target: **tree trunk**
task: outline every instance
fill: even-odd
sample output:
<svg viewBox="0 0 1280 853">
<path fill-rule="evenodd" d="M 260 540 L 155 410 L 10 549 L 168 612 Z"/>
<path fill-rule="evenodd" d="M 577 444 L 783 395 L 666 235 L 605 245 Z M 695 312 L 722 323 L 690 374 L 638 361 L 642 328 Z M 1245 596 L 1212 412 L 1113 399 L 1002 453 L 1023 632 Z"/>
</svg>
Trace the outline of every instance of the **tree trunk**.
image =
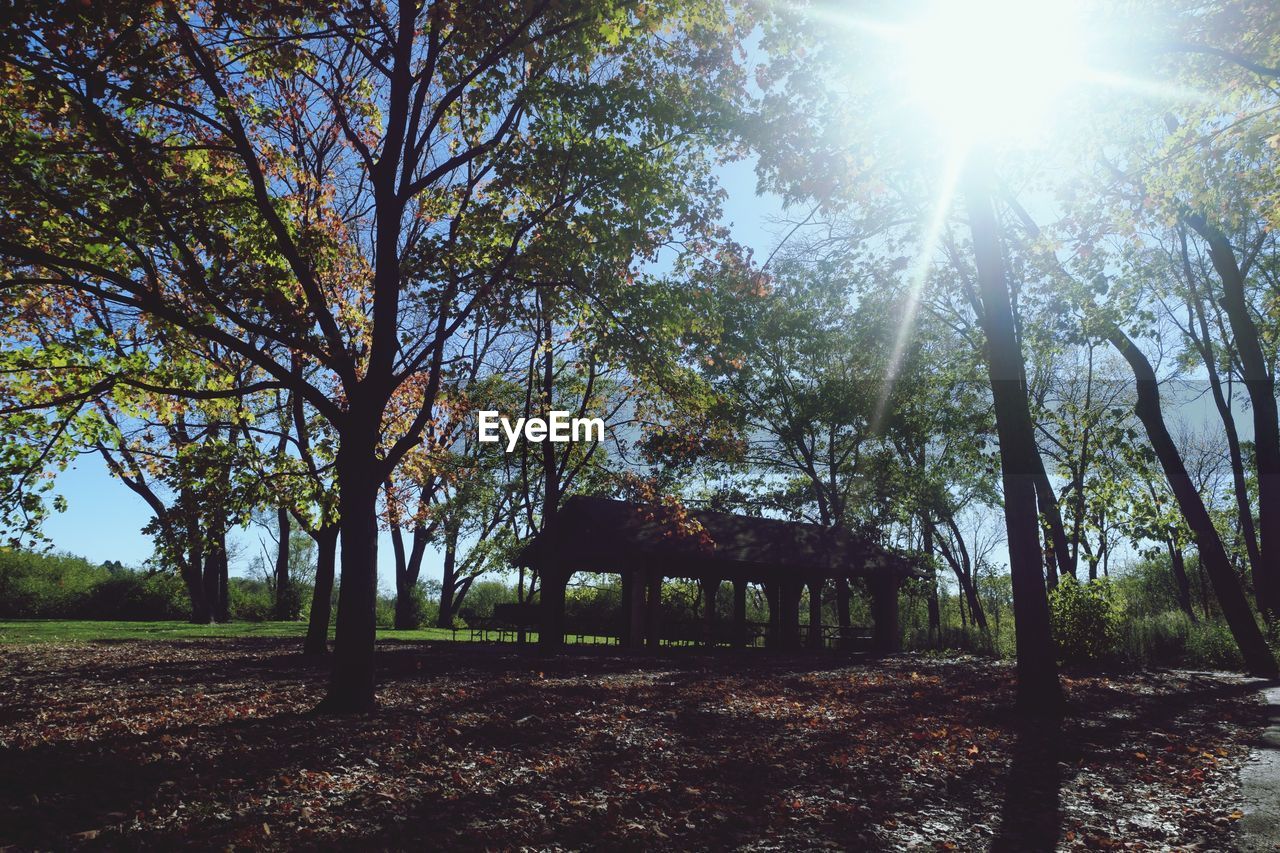
<svg viewBox="0 0 1280 853">
<path fill-rule="evenodd" d="M 1205 366 L 1213 399 L 1223 425 L 1227 443 L 1241 534 L 1245 542 L 1249 563 L 1250 577 L 1255 579 L 1255 596 L 1261 595 L 1256 580 L 1261 564 L 1261 555 L 1245 471 L 1242 451 L 1234 415 L 1224 392 L 1217 365 L 1204 304 L 1198 289 L 1195 285 L 1196 277 L 1190 263 L 1184 234 L 1180 234 L 1184 271 L 1188 285 L 1188 326 L 1193 342 L 1200 353 Z M 1259 600 L 1259 608 L 1264 610 L 1264 602 Z"/>
<path fill-rule="evenodd" d="M 928 640 L 930 648 L 938 648 L 941 643 L 940 611 L 937 586 L 938 582 L 936 569 L 930 572 L 927 602 L 928 618 Z M 933 526 L 929 519 L 925 518 L 922 523 L 923 551 L 932 563 L 934 556 Z"/>
<path fill-rule="evenodd" d="M 971 576 L 967 572 L 960 575 L 960 581 L 968 607 L 972 621 L 977 628 L 984 633 L 988 632 L 988 625 L 983 607 L 977 594 L 975 585 Z"/>
<path fill-rule="evenodd" d="M 1173 536 L 1169 536 L 1166 542 L 1170 559 L 1171 571 L 1174 579 L 1176 594 L 1180 607 L 1193 623 L 1199 622 L 1192 606 L 1190 592 L 1190 583 L 1185 568 L 1185 562 L 1182 554 Z"/>
<path fill-rule="evenodd" d="M 1204 565 L 1203 560 L 1197 559 L 1197 567 L 1204 617 L 1206 621 L 1212 621 L 1213 617 L 1211 605 L 1211 597 Z"/>
<path fill-rule="evenodd" d="M 219 596 L 219 579 L 218 564 L 215 547 L 211 546 L 207 548 L 202 547 L 201 566 L 201 573 L 204 597 L 208 610 L 208 621 L 212 623 L 217 621 Z"/>
<path fill-rule="evenodd" d="M 1186 470 L 1177 448 L 1164 423 L 1155 373 L 1144 355 L 1119 328 L 1113 326 L 1108 333 L 1109 340 L 1128 362 L 1135 376 L 1138 397 L 1135 412 L 1144 426 L 1153 449 L 1165 473 L 1182 514 L 1196 541 L 1202 567 L 1207 573 L 1228 625 L 1250 673 L 1265 677 L 1275 677 L 1277 667 L 1254 617 L 1222 543 L 1202 500 Z"/>
<path fill-rule="evenodd" d="M 437 626 L 443 628 L 452 628 L 456 603 L 457 573 L 457 555 L 458 531 L 455 525 L 451 525 L 446 529 L 445 546 L 443 561 L 441 590 Z"/>
<path fill-rule="evenodd" d="M 191 605 L 191 622 L 195 624 L 209 624 L 213 620 L 204 578 L 205 559 L 202 546 L 198 541 L 191 549 L 182 571 L 184 581 L 186 585 Z"/>
<path fill-rule="evenodd" d="M 390 528 L 389 533 L 393 548 L 396 596 L 393 626 L 394 630 L 410 630 L 416 628 L 411 597 L 411 587 L 407 581 L 407 558 L 398 519 L 392 518 L 389 523 Z M 389 482 L 386 486 L 388 501 L 390 505 L 392 489 Z"/>
<path fill-rule="evenodd" d="M 961 593 L 959 608 L 962 624 L 965 617 L 965 607 L 967 603 L 974 625 L 985 633 L 989 631 L 984 609 L 976 592 L 971 559 L 954 518 L 949 516 L 947 522 L 956 542 L 956 548 L 959 552 L 959 559 L 946 547 L 943 539 L 937 540 L 943 544 L 942 552 L 944 557 L 950 564 L 957 578 Z"/>
<path fill-rule="evenodd" d="M 1086 420 L 1086 425 L 1082 433 L 1079 459 L 1073 467 L 1073 477 L 1071 487 L 1074 506 L 1072 531 L 1070 545 L 1070 559 L 1073 570 L 1078 564 L 1080 543 L 1083 535 L 1083 528 L 1086 506 L 1085 483 L 1090 461 L 1090 440 L 1092 422 L 1088 420 L 1091 416 L 1092 394 L 1094 371 L 1094 347 L 1091 342 L 1087 348 L 1088 362 L 1083 413 Z"/>
<path fill-rule="evenodd" d="M 989 194 L 992 179 L 979 153 L 969 165 L 964 181 L 982 309 L 988 371 L 993 395 L 1000 452 L 1009 558 L 1014 597 L 1019 709 L 1029 712 L 1059 713 L 1062 700 L 1041 559 L 1037 513 L 1037 478 L 1044 469 L 1036 447 L 1025 382 L 1023 357 L 1017 337 L 997 225 Z"/>
<path fill-rule="evenodd" d="M 394 525 L 391 530 L 391 537 L 395 556 L 396 600 L 394 628 L 398 630 L 412 630 L 420 627 L 420 614 L 416 608 L 415 593 L 419 581 L 421 565 L 428 537 L 425 527 L 418 523 L 413 530 L 412 549 L 406 555 L 400 529 Z M 445 624 L 439 619 L 438 624 L 442 627 L 451 627 L 451 623 Z"/>
<path fill-rule="evenodd" d="M 189 599 L 191 610 L 190 622 L 194 624 L 208 624 L 210 619 L 208 606 L 204 596 L 204 592 L 198 572 L 193 571 L 188 567 L 183 567 L 182 575 Z"/>
<path fill-rule="evenodd" d="M 1039 519 L 1040 523 L 1039 527 L 1043 538 L 1042 550 L 1044 567 L 1044 575 L 1047 591 L 1052 592 L 1058 585 L 1058 564 L 1049 523 L 1046 516 L 1041 515 Z M 1037 487 L 1037 505 L 1039 511 L 1040 505 L 1039 490 Z"/>
<path fill-rule="evenodd" d="M 849 610 L 850 604 L 850 588 L 848 578 L 843 576 L 836 579 L 836 598 L 837 620 L 839 627 L 841 640 L 846 643 L 850 640 L 852 632 L 851 618 Z"/>
<path fill-rule="evenodd" d="M 289 573 L 291 521 L 287 508 L 282 506 L 278 510 L 278 530 L 279 538 L 275 569 L 275 610 L 274 615 L 277 620 L 293 619 L 296 615 L 293 611 L 293 598 Z"/>
<path fill-rule="evenodd" d="M 522 606 L 526 603 L 525 588 L 525 567 L 521 565 L 518 572 L 517 602 L 521 607 L 522 614 L 525 608 Z M 527 633 L 524 619 L 520 619 L 520 626 L 518 631 L 517 640 L 520 645 L 524 645 L 527 641 Z M 628 600 L 624 594 L 624 607 Z"/>
<path fill-rule="evenodd" d="M 1069 547 L 1058 501 L 1038 450 L 1034 443 L 1034 432 L 1032 438 L 1033 451 L 1032 457 L 1037 503 L 1047 529 L 1047 537 L 1052 547 L 1053 562 L 1050 568 L 1054 575 L 1053 582 L 1055 586 L 1058 574 L 1076 575 L 1076 561 Z M 1025 402 L 1026 396 L 1025 390 L 1020 393 Z"/>
<path fill-rule="evenodd" d="M 335 576 L 338 529 L 336 525 L 322 528 L 311 534 L 317 546 L 317 560 L 315 581 L 307 634 L 304 646 L 304 655 L 323 655 L 328 653 L 328 632 L 332 603 L 332 594 Z"/>
<path fill-rule="evenodd" d="M 377 475 L 375 428 L 360 436 L 354 428 L 342 437 L 336 466 L 339 494 L 341 570 L 332 673 L 328 693 L 318 709 L 323 712 L 343 713 L 369 711 L 376 706 L 374 669 L 375 663 L 377 567 L 377 496 L 381 483 Z M 357 412 L 360 407 L 353 399 L 351 408 Z"/>
<path fill-rule="evenodd" d="M 1190 215 L 1186 221 L 1208 242 L 1211 260 L 1223 284 L 1222 306 L 1230 324 L 1252 410 L 1259 500 L 1260 560 L 1255 569 L 1254 584 L 1260 606 L 1267 618 L 1280 614 L 1280 421 L 1273 378 L 1247 303 L 1244 276 L 1237 262 L 1234 251 L 1224 234 L 1199 215 Z"/>
<path fill-rule="evenodd" d="M 214 557 L 216 562 L 217 582 L 217 599 L 215 613 L 215 620 L 220 623 L 230 623 L 229 600 L 229 567 L 225 541 L 226 534 L 223 530 L 219 535 L 215 544 Z"/>
<path fill-rule="evenodd" d="M 544 415 L 549 418 L 553 407 L 554 393 L 554 363 L 553 326 L 550 305 L 550 290 L 540 291 L 542 314 L 542 334 L 545 346 L 541 377 Z M 560 469 L 556 454 L 556 443 L 545 440 L 542 444 L 544 483 L 543 519 L 542 524 L 544 529 L 557 510 L 560 498 Z"/>
</svg>

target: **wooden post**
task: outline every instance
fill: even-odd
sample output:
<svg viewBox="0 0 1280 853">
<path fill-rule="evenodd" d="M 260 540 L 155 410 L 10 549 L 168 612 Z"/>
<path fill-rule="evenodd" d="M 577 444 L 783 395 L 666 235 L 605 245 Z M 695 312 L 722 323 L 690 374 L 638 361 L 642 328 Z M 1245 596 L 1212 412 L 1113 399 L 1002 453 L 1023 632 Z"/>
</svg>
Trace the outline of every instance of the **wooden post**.
<svg viewBox="0 0 1280 853">
<path fill-rule="evenodd" d="M 781 619 L 782 613 L 779 584 L 775 582 L 765 582 L 764 587 L 768 609 L 768 622 L 765 640 L 766 648 L 777 649 L 781 647 L 781 638 L 782 634 Z"/>
<path fill-rule="evenodd" d="M 782 584 L 780 593 L 781 615 L 780 625 L 781 639 L 780 647 L 786 649 L 793 650 L 799 647 L 800 643 L 799 630 L 799 603 L 803 587 L 801 583 L 794 581 L 787 581 Z"/>
<path fill-rule="evenodd" d="M 661 595 L 663 576 L 660 570 L 654 569 L 649 573 L 648 580 L 647 620 L 647 645 L 650 650 L 655 652 L 659 650 L 661 636 L 662 616 Z"/>
<path fill-rule="evenodd" d="M 880 654 L 892 653 L 898 650 L 899 641 L 898 618 L 898 594 L 899 580 L 895 575 L 886 572 L 872 575 L 870 586 L 872 591 L 872 609 L 874 617 L 874 629 L 873 640 L 874 650 Z"/>
<path fill-rule="evenodd" d="M 540 609 L 541 623 L 539 635 L 539 645 L 546 650 L 556 650 L 563 646 L 564 632 L 565 591 L 569 576 L 561 572 L 544 572 Z"/>
<path fill-rule="evenodd" d="M 747 638 L 746 611 L 747 580 L 733 580 L 734 598 L 733 625 L 732 643 L 735 648 L 745 647 Z"/>
<path fill-rule="evenodd" d="M 851 638 L 851 622 L 849 610 L 850 600 L 850 589 L 848 577 L 842 576 L 836 580 L 836 606 L 840 636 L 840 647 L 843 651 L 848 649 Z"/>
<path fill-rule="evenodd" d="M 624 573 L 624 578 L 629 582 L 624 584 L 623 618 L 627 621 L 627 647 L 634 650 L 643 649 L 646 634 L 645 605 L 646 579 L 641 571 L 632 569 Z"/>
<path fill-rule="evenodd" d="M 810 649 L 821 649 L 823 645 L 822 626 L 822 593 L 825 579 L 813 579 L 808 583 L 809 595 L 809 620 L 807 641 Z"/>
<path fill-rule="evenodd" d="M 634 581 L 631 571 L 623 570 L 619 572 L 621 592 L 617 618 L 617 631 L 620 648 L 628 648 L 631 643 L 631 629 L 632 625 L 631 614 L 631 600 Z"/>
<path fill-rule="evenodd" d="M 705 632 L 704 643 L 707 648 L 714 648 L 716 644 L 716 603 L 721 583 L 719 578 L 711 579 L 704 579 L 703 591 L 704 597 L 704 616 Z"/>
</svg>

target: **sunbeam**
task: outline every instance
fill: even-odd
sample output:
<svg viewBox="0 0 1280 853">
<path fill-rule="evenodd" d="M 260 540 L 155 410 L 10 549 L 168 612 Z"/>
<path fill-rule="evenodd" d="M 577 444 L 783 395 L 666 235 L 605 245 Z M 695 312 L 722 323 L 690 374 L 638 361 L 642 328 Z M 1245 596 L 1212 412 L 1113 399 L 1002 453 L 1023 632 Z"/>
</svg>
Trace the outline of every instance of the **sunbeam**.
<svg viewBox="0 0 1280 853">
<path fill-rule="evenodd" d="M 1200 104 L 1213 104 L 1219 99 L 1210 93 L 1188 87 L 1171 84 L 1163 81 L 1149 80 L 1117 72 L 1086 67 L 1080 70 L 1079 82 L 1122 92 L 1162 99 Z"/>
<path fill-rule="evenodd" d="M 946 223 L 968 155 L 968 149 L 957 145 L 946 162 L 941 185 L 923 237 L 921 248 L 911 268 L 906 298 L 903 304 L 901 316 L 872 419 L 872 431 L 877 434 L 881 432 L 892 394 L 912 332 L 914 322 L 939 240 Z"/>
</svg>

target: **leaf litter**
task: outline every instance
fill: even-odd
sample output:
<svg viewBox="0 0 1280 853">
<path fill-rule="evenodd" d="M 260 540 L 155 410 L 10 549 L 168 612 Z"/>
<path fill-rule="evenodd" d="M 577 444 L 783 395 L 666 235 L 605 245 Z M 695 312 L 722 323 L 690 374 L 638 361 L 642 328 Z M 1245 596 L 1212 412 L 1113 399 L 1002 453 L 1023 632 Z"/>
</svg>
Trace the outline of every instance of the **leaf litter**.
<svg viewBox="0 0 1280 853">
<path fill-rule="evenodd" d="M 289 639 L 222 639 L 190 642 L 132 642 L 9 647 L 0 664 L 0 848 L 168 848 L 180 844 L 219 849 L 378 848 L 516 849 L 971 850 L 986 848 L 1092 850 L 1230 850 L 1240 803 L 1238 769 L 1263 721 L 1262 708 L 1248 683 L 1222 674 L 1167 672 L 1074 674 L 1063 679 L 1071 711 L 1063 722 L 1024 722 L 1012 713 L 1013 670 L 1005 664 L 966 658 L 947 661 L 910 655 L 862 664 L 832 657 L 679 654 L 655 659 L 594 652 L 547 658 L 505 647 L 452 644 L 384 644 L 379 647 L 380 709 L 349 718 L 311 715 L 326 683 L 327 663 L 303 657 Z"/>
</svg>

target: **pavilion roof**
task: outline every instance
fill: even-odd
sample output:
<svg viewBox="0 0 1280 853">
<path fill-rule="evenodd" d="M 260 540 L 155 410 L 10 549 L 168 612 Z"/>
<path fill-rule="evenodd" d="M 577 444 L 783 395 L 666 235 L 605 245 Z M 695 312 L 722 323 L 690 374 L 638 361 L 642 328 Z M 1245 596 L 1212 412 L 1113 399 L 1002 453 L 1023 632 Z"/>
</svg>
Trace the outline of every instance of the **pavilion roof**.
<svg viewBox="0 0 1280 853">
<path fill-rule="evenodd" d="M 907 556 L 843 529 L 830 529 L 814 524 L 704 510 L 689 510 L 683 524 L 680 511 L 670 507 L 581 495 L 568 498 L 543 531 L 528 543 L 517 558 L 520 565 L 557 565 L 572 571 L 616 572 L 627 568 L 661 566 L 668 577 L 718 576 L 727 579 L 739 577 L 757 581 L 774 580 L 801 575 L 865 577 L 881 573 L 909 576 L 920 574 Z"/>
</svg>

